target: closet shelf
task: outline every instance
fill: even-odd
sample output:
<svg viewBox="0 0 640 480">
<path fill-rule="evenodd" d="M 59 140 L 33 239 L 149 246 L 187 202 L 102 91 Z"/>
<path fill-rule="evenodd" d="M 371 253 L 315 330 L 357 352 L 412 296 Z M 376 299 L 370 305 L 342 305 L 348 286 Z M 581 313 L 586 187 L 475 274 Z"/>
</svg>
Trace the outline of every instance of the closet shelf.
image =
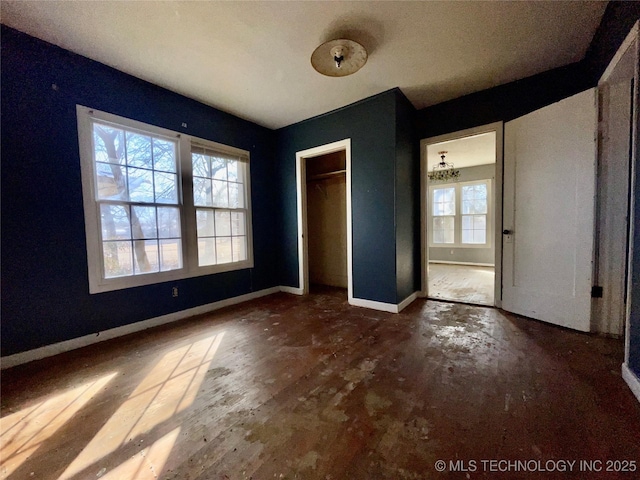
<svg viewBox="0 0 640 480">
<path fill-rule="evenodd" d="M 330 172 L 314 175 L 309 177 L 307 181 L 312 181 L 321 180 L 343 174 L 347 173 L 346 172 L 346 168 L 345 170 L 341 170 Z"/>
</svg>

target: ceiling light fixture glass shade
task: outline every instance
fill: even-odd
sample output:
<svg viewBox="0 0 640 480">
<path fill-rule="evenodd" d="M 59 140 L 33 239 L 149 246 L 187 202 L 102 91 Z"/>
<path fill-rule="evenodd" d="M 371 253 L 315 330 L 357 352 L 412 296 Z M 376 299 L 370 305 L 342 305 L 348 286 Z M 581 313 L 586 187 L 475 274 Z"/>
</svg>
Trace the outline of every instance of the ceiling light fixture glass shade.
<svg viewBox="0 0 640 480">
<path fill-rule="evenodd" d="M 431 172 L 428 172 L 427 176 L 430 181 L 441 182 L 450 181 L 456 179 L 460 176 L 460 171 L 454 169 L 454 164 L 445 162 L 445 157 L 448 152 L 446 151 L 441 151 L 437 153 L 441 156 L 441 161 L 434 166 Z"/>
<path fill-rule="evenodd" d="M 322 44 L 316 48 L 311 57 L 311 64 L 315 70 L 324 75 L 332 77 L 341 77 L 353 74 L 366 64 L 368 56 L 366 50 L 362 45 L 354 41 L 346 39 L 336 39 Z"/>
</svg>

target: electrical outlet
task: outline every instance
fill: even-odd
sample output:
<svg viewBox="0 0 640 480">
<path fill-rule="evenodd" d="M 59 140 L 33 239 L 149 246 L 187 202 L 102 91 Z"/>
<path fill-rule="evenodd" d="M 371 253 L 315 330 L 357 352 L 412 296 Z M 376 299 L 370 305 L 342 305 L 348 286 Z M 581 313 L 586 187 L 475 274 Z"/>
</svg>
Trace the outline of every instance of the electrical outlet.
<svg viewBox="0 0 640 480">
<path fill-rule="evenodd" d="M 178 297 L 178 288 L 179 287 L 175 286 L 173 287 L 172 288 L 172 296 L 174 297 Z"/>
</svg>

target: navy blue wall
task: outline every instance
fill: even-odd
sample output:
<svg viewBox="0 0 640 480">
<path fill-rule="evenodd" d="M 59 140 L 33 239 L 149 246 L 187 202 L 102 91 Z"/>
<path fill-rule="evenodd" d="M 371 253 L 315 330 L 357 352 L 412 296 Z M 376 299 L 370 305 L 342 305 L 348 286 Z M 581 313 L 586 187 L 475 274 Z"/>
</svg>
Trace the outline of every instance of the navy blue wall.
<svg viewBox="0 0 640 480">
<path fill-rule="evenodd" d="M 517 81 L 468 95 L 419 110 L 416 115 L 416 131 L 418 138 L 422 139 L 501 121 L 508 121 L 521 116 L 590 88 L 585 66 L 581 63 L 575 63 L 567 66 L 555 69 Z"/>
<path fill-rule="evenodd" d="M 395 145 L 396 129 L 395 116 L 396 92 L 392 90 L 338 110 L 278 130 L 278 149 L 280 197 L 279 209 L 282 216 L 282 246 L 280 266 L 282 285 L 299 286 L 297 235 L 297 209 L 295 172 L 296 152 L 349 138 L 351 139 L 352 194 L 353 273 L 354 297 L 388 303 L 396 303 L 395 213 L 394 208 Z"/>
<path fill-rule="evenodd" d="M 2 306 L 1 349 L 4 356 L 277 285 L 277 217 L 272 179 L 274 175 L 274 132 L 214 109 L 75 54 L 2 26 L 1 100 L 2 158 Z M 251 154 L 251 171 L 255 269 L 245 270 L 93 295 L 89 295 L 83 208 L 75 104 L 82 105 L 248 150 Z M 180 297 L 171 298 L 172 285 L 179 286 Z M 180 127 L 184 121 L 189 128 Z"/>
<path fill-rule="evenodd" d="M 420 175 L 419 148 L 419 143 L 415 137 L 412 120 L 416 110 L 400 90 L 396 90 L 396 172 L 395 176 L 396 202 L 396 262 L 397 292 L 396 303 L 400 303 L 411 294 L 421 289 L 420 280 Z"/>
</svg>

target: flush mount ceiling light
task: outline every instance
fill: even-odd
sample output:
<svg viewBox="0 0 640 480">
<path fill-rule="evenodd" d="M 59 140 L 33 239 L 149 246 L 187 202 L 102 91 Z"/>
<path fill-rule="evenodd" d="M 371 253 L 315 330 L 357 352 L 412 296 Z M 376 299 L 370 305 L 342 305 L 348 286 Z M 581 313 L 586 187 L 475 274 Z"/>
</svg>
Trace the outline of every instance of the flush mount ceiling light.
<svg viewBox="0 0 640 480">
<path fill-rule="evenodd" d="M 340 77 L 350 75 L 358 71 L 367 62 L 367 53 L 365 48 L 360 44 L 354 41 L 346 39 L 336 39 L 322 44 L 316 48 L 311 57 L 311 64 L 315 70 L 324 75 L 334 77 Z"/>
</svg>

